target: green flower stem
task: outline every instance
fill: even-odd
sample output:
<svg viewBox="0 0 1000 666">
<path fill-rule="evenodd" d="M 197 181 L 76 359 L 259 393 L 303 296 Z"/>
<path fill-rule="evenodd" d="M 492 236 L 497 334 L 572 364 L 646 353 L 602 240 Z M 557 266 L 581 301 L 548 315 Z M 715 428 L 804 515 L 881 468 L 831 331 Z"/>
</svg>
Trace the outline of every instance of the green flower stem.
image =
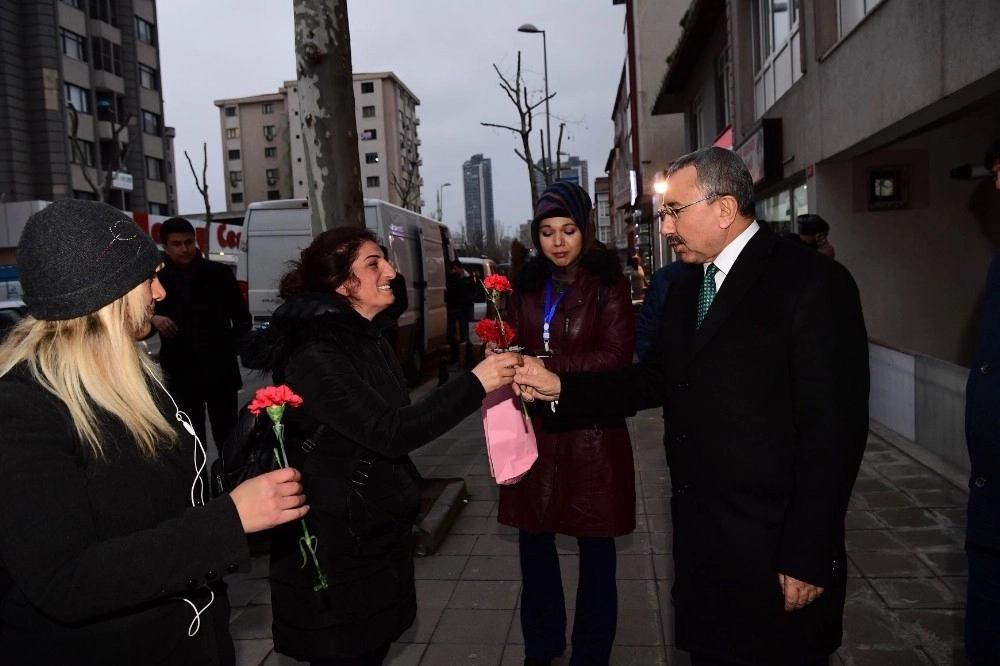
<svg viewBox="0 0 1000 666">
<path fill-rule="evenodd" d="M 502 346 L 505 350 L 510 347 L 512 341 L 508 341 L 504 330 L 503 323 L 497 303 L 500 297 L 500 292 L 487 289 L 487 296 L 494 306 L 499 333 L 505 344 Z M 526 422 L 530 419 L 528 414 L 526 405 L 522 397 L 519 396 L 523 417 Z"/>
<path fill-rule="evenodd" d="M 299 540 L 299 545 L 303 561 L 301 567 L 305 567 L 311 559 L 316 571 L 319 582 L 314 588 L 316 591 L 329 588 L 328 580 L 318 561 L 316 552 L 318 547 L 318 538 L 310 533 L 305 518 L 300 519 L 303 535 Z M 275 449 L 276 459 L 281 469 L 289 466 L 287 454 L 284 443 L 284 426 L 276 418 L 280 420 L 284 405 L 281 410 L 275 415 L 268 407 L 268 413 L 272 420 L 272 426 L 277 438 L 279 446 Z"/>
</svg>

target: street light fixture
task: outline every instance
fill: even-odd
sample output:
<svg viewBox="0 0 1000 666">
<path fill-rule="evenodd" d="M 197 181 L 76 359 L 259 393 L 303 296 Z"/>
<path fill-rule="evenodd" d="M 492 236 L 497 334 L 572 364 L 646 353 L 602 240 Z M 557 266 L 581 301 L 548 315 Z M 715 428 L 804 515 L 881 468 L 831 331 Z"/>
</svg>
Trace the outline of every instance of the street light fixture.
<svg viewBox="0 0 1000 666">
<path fill-rule="evenodd" d="M 541 33 L 543 40 L 543 53 L 544 75 L 545 95 L 547 146 L 548 155 L 546 165 L 546 169 L 550 174 L 552 169 L 551 160 L 552 151 L 551 146 L 551 117 L 549 109 L 549 94 L 547 70 L 547 48 L 546 31 L 538 28 L 532 24 L 528 23 L 520 26 L 517 30 L 522 33 L 535 34 Z"/>
<path fill-rule="evenodd" d="M 442 199 L 442 191 L 444 187 L 451 186 L 451 182 L 447 182 L 439 186 L 438 190 L 437 203 L 437 219 L 439 222 L 442 221 L 443 212 Z"/>
</svg>

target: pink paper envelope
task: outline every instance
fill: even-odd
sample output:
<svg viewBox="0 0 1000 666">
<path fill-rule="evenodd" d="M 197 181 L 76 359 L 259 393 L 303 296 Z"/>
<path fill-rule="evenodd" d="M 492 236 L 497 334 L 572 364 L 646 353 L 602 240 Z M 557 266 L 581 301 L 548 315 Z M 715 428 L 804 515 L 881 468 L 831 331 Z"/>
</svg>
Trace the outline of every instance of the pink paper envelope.
<svg viewBox="0 0 1000 666">
<path fill-rule="evenodd" d="M 483 421 L 491 470 L 491 474 L 499 485 L 510 485 L 519 481 L 530 468 L 538 457 L 536 442 L 531 420 L 524 418 L 519 399 L 514 395 L 512 387 L 503 387 L 489 394 L 483 399 L 482 408 Z"/>
</svg>

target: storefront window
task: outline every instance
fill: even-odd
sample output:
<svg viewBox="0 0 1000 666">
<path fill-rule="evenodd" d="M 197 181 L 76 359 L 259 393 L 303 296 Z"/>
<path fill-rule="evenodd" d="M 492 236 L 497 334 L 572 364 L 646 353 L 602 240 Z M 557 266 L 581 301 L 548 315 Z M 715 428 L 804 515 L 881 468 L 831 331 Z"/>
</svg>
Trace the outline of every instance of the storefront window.
<svg viewBox="0 0 1000 666">
<path fill-rule="evenodd" d="M 771 227 L 774 232 L 781 236 L 796 233 L 796 221 L 798 216 L 808 212 L 807 186 L 803 184 L 756 201 L 756 216 L 758 221 Z"/>
</svg>

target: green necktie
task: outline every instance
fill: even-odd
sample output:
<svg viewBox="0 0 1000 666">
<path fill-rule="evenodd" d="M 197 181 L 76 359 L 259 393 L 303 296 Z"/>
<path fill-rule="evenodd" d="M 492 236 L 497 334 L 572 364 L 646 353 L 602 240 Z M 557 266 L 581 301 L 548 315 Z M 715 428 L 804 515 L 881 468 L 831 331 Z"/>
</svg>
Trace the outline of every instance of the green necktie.
<svg viewBox="0 0 1000 666">
<path fill-rule="evenodd" d="M 714 264 L 709 264 L 705 272 L 698 299 L 697 322 L 696 328 L 700 328 L 716 294 L 716 285 L 714 277 L 719 270 Z"/>
</svg>

